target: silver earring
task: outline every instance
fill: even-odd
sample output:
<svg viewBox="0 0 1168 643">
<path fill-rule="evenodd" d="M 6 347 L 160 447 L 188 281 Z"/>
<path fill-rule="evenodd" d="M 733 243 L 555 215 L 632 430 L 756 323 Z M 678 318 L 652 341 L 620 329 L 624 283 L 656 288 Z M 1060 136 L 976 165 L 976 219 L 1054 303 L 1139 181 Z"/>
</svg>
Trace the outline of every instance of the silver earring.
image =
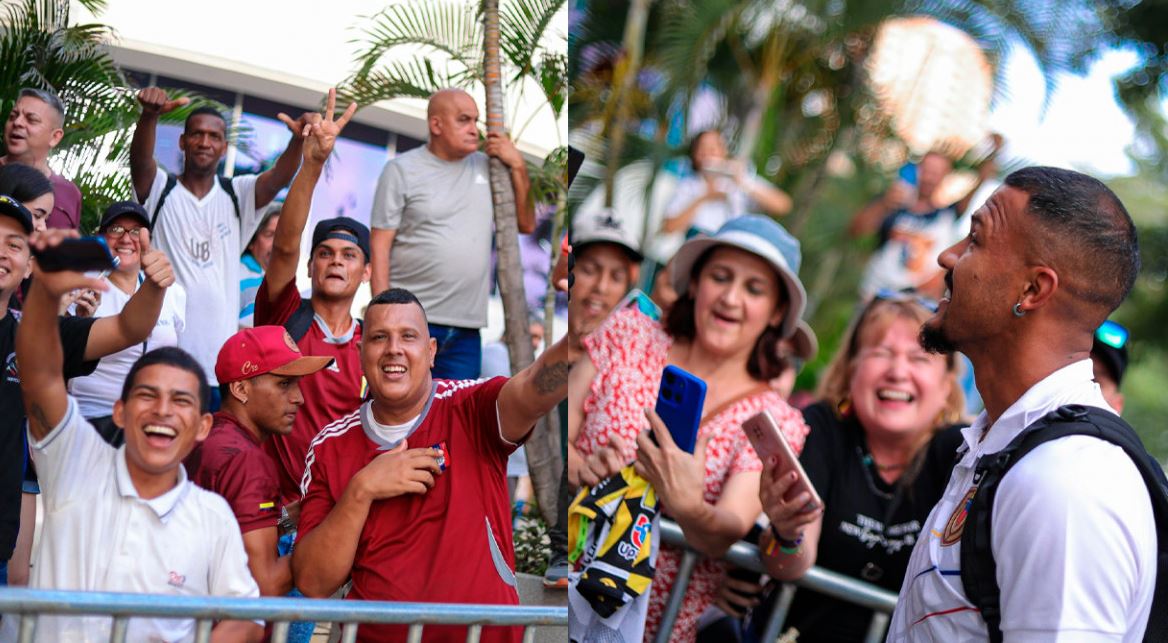
<svg viewBox="0 0 1168 643">
<path fill-rule="evenodd" d="M 1018 318 L 1024 317 L 1027 312 L 1022 310 L 1020 302 L 1017 302 L 1012 308 L 1013 315 Z"/>
</svg>

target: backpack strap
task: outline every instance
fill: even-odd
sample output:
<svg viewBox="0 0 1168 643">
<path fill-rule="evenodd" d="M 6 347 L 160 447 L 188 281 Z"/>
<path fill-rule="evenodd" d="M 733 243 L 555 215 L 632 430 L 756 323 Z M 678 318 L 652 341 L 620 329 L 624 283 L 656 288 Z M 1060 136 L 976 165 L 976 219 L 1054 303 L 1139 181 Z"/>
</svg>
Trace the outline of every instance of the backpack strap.
<svg viewBox="0 0 1168 643">
<path fill-rule="evenodd" d="M 283 325 L 295 342 L 299 342 L 307 333 L 314 321 L 315 313 L 311 305 L 311 300 L 307 299 L 301 299 L 300 305 L 288 318 Z"/>
<path fill-rule="evenodd" d="M 1001 451 L 981 457 L 976 464 L 974 480 L 977 489 L 967 508 L 966 520 L 961 540 L 961 579 L 967 599 L 979 610 L 987 625 L 989 640 L 994 643 L 1002 642 L 1000 594 L 991 542 L 993 504 L 999 484 L 1008 470 L 1033 449 L 1047 442 L 1072 435 L 1085 435 L 1106 441 L 1122 448 L 1132 460 L 1148 488 L 1158 531 L 1158 569 L 1163 569 L 1168 561 L 1168 479 L 1159 465 L 1148 453 L 1134 430 L 1118 416 L 1102 409 L 1080 405 L 1066 405 L 1049 413 L 1028 427 Z M 1163 574 L 1157 574 L 1153 606 L 1145 636 L 1147 640 L 1161 640 L 1152 634 L 1168 632 L 1168 614 L 1157 606 L 1168 605 L 1168 578 Z"/>
<path fill-rule="evenodd" d="M 217 179 L 222 190 L 228 195 L 232 202 L 235 215 L 238 221 L 241 219 L 241 212 L 238 197 L 233 186 L 232 180 L 222 175 L 217 175 Z"/>
<path fill-rule="evenodd" d="M 168 172 L 165 185 L 161 193 L 151 218 L 150 225 L 151 230 L 153 230 L 162 207 L 167 197 L 177 185 L 177 176 Z"/>
<path fill-rule="evenodd" d="M 153 229 L 163 205 L 167 197 L 177 185 L 177 176 L 171 173 L 167 173 L 166 183 L 160 196 L 151 218 L 150 224 Z M 236 218 L 241 220 L 241 212 L 237 195 L 234 189 L 231 179 L 218 174 L 217 179 L 222 190 L 228 195 L 232 202 Z"/>
</svg>

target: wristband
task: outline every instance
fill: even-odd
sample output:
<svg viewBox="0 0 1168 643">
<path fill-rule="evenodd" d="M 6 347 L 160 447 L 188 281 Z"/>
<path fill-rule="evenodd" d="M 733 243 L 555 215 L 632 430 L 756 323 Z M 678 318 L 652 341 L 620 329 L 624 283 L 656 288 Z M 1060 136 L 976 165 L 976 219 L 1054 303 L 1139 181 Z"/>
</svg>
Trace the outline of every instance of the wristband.
<svg viewBox="0 0 1168 643">
<path fill-rule="evenodd" d="M 773 538 L 771 545 L 768 549 L 767 554 L 772 555 L 774 547 L 777 544 L 781 553 L 788 554 L 798 554 L 804 537 L 803 531 L 799 533 L 795 540 L 791 541 L 784 538 L 778 533 L 772 523 L 769 527 Z"/>
</svg>

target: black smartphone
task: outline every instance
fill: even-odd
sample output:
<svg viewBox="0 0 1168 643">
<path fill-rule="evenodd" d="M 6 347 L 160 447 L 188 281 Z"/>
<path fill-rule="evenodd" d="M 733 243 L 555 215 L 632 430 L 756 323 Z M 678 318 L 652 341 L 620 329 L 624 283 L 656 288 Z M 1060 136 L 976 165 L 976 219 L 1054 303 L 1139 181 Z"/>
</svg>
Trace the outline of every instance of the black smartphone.
<svg viewBox="0 0 1168 643">
<path fill-rule="evenodd" d="M 65 239 L 59 245 L 43 250 L 34 249 L 32 253 L 40 269 L 47 272 L 72 271 L 83 272 L 113 270 L 117 266 L 104 238 L 97 236 Z"/>
</svg>

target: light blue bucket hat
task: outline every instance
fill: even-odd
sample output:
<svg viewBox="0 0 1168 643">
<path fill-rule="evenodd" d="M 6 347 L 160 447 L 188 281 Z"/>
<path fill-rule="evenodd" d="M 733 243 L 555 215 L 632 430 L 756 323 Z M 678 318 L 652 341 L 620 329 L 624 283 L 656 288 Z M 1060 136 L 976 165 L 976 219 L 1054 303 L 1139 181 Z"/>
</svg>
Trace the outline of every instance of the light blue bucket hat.
<svg viewBox="0 0 1168 643">
<path fill-rule="evenodd" d="M 784 285 L 789 306 L 780 327 L 782 337 L 787 338 L 793 335 L 806 306 L 806 291 L 798 276 L 801 260 L 800 243 L 777 222 L 766 216 L 751 214 L 730 220 L 710 236 L 693 237 L 678 250 L 673 260 L 671 277 L 674 288 L 680 296 L 687 292 L 692 270 L 697 260 L 714 247 L 725 245 L 741 249 L 761 257 L 773 266 Z"/>
</svg>

